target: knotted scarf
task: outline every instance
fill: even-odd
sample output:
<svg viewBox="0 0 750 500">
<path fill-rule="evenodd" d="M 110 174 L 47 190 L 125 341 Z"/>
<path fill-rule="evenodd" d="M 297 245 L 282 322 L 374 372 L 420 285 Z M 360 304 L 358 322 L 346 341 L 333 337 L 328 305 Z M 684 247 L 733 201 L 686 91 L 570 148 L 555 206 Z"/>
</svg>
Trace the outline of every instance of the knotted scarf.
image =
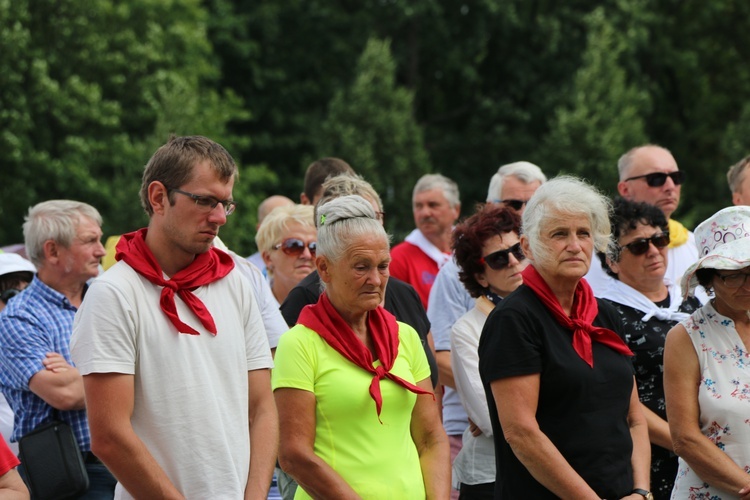
<svg viewBox="0 0 750 500">
<path fill-rule="evenodd" d="M 576 352 L 593 369 L 593 357 L 592 340 L 599 342 L 624 355 L 633 356 L 631 351 L 620 337 L 613 331 L 605 328 L 593 326 L 592 322 L 598 314 L 598 304 L 588 283 L 583 278 L 578 282 L 574 294 L 574 298 L 570 317 L 565 313 L 552 291 L 533 265 L 528 265 L 522 273 L 524 285 L 529 287 L 552 314 L 555 320 L 566 329 L 573 331 L 573 346 Z"/>
<path fill-rule="evenodd" d="M 196 288 L 214 282 L 226 276 L 234 267 L 234 263 L 230 255 L 213 247 L 208 251 L 197 255 L 190 265 L 178 272 L 168 280 L 163 279 L 163 271 L 145 242 L 147 228 L 123 235 L 116 247 L 116 260 L 123 260 L 137 272 L 155 285 L 163 287 L 160 299 L 160 307 L 180 333 L 197 335 L 200 333 L 180 320 L 177 311 L 174 296 L 176 292 L 209 332 L 216 335 L 217 331 L 213 318 L 203 302 L 191 292 Z"/>
<path fill-rule="evenodd" d="M 316 304 L 306 306 L 301 311 L 298 322 L 316 332 L 335 350 L 352 363 L 374 375 L 369 388 L 370 395 L 375 402 L 379 421 L 382 407 L 382 396 L 380 388 L 380 379 L 387 378 L 415 394 L 432 394 L 390 372 L 397 356 L 399 344 L 398 325 L 395 317 L 381 306 L 368 312 L 367 326 L 372 338 L 376 354 L 381 363 L 378 367 L 373 367 L 373 355 L 332 305 L 327 294 L 323 293 Z"/>
</svg>

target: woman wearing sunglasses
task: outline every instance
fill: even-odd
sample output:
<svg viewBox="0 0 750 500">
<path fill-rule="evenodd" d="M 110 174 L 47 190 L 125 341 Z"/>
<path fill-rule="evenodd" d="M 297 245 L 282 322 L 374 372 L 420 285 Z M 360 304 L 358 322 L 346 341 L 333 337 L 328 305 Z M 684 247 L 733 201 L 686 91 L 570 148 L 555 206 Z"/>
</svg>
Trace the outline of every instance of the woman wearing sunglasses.
<svg viewBox="0 0 750 500">
<path fill-rule="evenodd" d="M 626 341 L 634 354 L 633 362 L 640 400 L 647 420 L 651 445 L 651 487 L 655 499 L 669 499 L 677 471 L 677 458 L 673 450 L 666 413 L 663 383 L 663 350 L 667 332 L 678 322 L 685 319 L 702 304 L 694 297 L 684 300 L 678 284 L 666 283 L 664 278 L 667 266 L 667 248 L 669 243 L 668 222 L 663 212 L 655 206 L 617 198 L 611 218 L 612 236 L 608 249 L 606 261 L 609 274 L 615 278 L 600 296 L 613 304 L 621 318 Z"/>
<path fill-rule="evenodd" d="M 315 263 L 317 231 L 313 223 L 313 207 L 308 205 L 291 205 L 276 208 L 263 220 L 256 235 L 256 243 L 266 265 L 269 280 L 273 294 L 278 303 L 282 303 L 289 293 L 298 283 L 315 269 Z"/>
<path fill-rule="evenodd" d="M 488 401 L 496 452 L 496 471 L 495 498 L 534 498 L 621 499 L 640 500 L 650 497 L 648 432 L 635 385 L 630 350 L 617 332 L 622 325 L 612 305 L 596 298 L 583 277 L 589 269 L 595 248 L 604 251 L 610 237 L 609 201 L 592 187 L 580 180 L 570 177 L 558 177 L 542 185 L 531 198 L 522 217 L 521 247 L 530 263 L 522 272 L 523 284 L 500 303 L 487 318 L 479 343 L 479 369 Z"/>
<path fill-rule="evenodd" d="M 750 206 L 737 206 L 721 210 L 696 228 L 695 237 L 700 253 L 700 259 L 687 270 L 682 280 L 682 288 L 691 296 L 698 284 L 714 291 L 714 298 L 668 332 L 664 353 L 664 382 L 668 420 L 675 451 L 680 458 L 672 498 L 750 499 L 750 381 L 750 273 Z"/>
<path fill-rule="evenodd" d="M 459 267 L 459 278 L 471 296 L 476 299 L 475 307 L 457 320 L 451 331 L 451 364 L 458 394 L 469 418 L 473 424 L 464 432 L 462 448 L 453 463 L 454 484 L 458 482 L 461 500 L 492 498 L 494 493 L 495 473 L 495 453 L 487 401 L 478 370 L 478 356 L 477 351 L 481 332 L 488 315 L 496 305 L 522 283 L 521 271 L 528 265 L 520 247 L 520 217 L 514 212 L 502 206 L 487 204 L 461 224 L 456 227 L 453 234 L 453 248 L 456 262 Z"/>
</svg>

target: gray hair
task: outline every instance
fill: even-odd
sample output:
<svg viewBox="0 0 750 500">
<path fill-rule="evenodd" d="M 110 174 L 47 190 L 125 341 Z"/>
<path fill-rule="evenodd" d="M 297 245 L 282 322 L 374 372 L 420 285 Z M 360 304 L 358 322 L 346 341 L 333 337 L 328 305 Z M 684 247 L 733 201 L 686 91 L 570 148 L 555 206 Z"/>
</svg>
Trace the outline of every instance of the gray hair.
<svg viewBox="0 0 750 500">
<path fill-rule="evenodd" d="M 741 160 L 730 168 L 727 174 L 727 179 L 731 194 L 737 192 L 741 185 L 749 169 L 747 168 L 750 164 L 750 156 L 747 156 Z"/>
<path fill-rule="evenodd" d="M 358 195 L 366 199 L 370 199 L 375 202 L 380 212 L 383 212 L 383 205 L 380 197 L 371 184 L 364 180 L 361 176 L 354 174 L 340 174 L 325 181 L 322 186 L 322 192 L 321 197 L 315 207 L 315 220 L 317 221 L 318 207 L 336 198 L 351 195 Z"/>
<path fill-rule="evenodd" d="M 376 214 L 371 204 L 360 195 L 348 195 L 336 198 L 324 204 L 318 206 L 317 225 L 318 231 L 317 240 L 317 256 L 323 256 L 332 262 L 339 261 L 345 254 L 350 245 L 357 239 L 363 236 L 381 235 L 390 248 L 390 237 L 377 219 Z"/>
<path fill-rule="evenodd" d="M 93 220 L 100 226 L 102 225 L 102 218 L 98 211 L 92 206 L 82 202 L 70 200 L 49 200 L 38 204 L 30 208 L 23 225 L 23 230 L 27 257 L 38 267 L 44 266 L 44 243 L 51 239 L 66 248 L 70 247 L 77 234 L 77 230 L 82 218 L 87 218 Z"/>
<path fill-rule="evenodd" d="M 426 174 L 421 177 L 414 186 L 412 200 L 418 193 L 435 189 L 441 189 L 446 199 L 453 208 L 460 206 L 460 197 L 458 185 L 452 180 L 440 174 Z"/>
<path fill-rule="evenodd" d="M 645 148 L 654 148 L 662 150 L 670 154 L 673 154 L 669 150 L 661 146 L 654 144 L 647 144 L 635 147 L 629 150 L 619 158 L 617 163 L 619 178 L 620 181 L 624 181 L 626 178 L 633 164 L 635 159 L 640 151 Z"/>
<path fill-rule="evenodd" d="M 491 179 L 488 190 L 487 202 L 496 203 L 501 201 L 501 196 L 503 183 L 505 176 L 513 176 L 517 178 L 525 184 L 529 184 L 533 182 L 537 181 L 541 184 L 545 183 L 547 179 L 541 169 L 535 164 L 525 161 L 520 161 L 501 166 Z"/>
<path fill-rule="evenodd" d="M 611 231 L 609 215 L 611 208 L 610 201 L 594 187 L 580 179 L 570 176 L 559 176 L 542 185 L 530 199 L 522 216 L 522 227 L 535 259 L 544 259 L 548 254 L 548 249 L 541 243 L 540 238 L 543 225 L 549 218 L 558 215 L 572 215 L 586 217 L 590 223 L 595 250 L 602 252 L 606 251 Z"/>
</svg>

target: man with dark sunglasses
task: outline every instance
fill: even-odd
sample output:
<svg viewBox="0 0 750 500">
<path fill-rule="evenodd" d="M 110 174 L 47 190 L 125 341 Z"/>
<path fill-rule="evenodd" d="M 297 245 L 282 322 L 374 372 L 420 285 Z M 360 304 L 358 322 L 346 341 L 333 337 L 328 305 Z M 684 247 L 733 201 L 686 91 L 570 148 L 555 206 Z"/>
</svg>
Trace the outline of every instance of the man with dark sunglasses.
<svg viewBox="0 0 750 500">
<path fill-rule="evenodd" d="M 659 208 L 668 219 L 670 239 L 668 254 L 668 265 L 664 280 L 671 283 L 678 283 L 685 270 L 698 259 L 698 253 L 692 232 L 676 220 L 671 218 L 679 204 L 682 185 L 686 178 L 685 173 L 680 171 L 675 159 L 669 150 L 658 145 L 648 144 L 633 148 L 624 154 L 618 161 L 619 182 L 617 186 L 620 196 L 631 201 L 648 203 Z M 605 290 L 611 278 L 607 276 L 601 266 L 592 266 L 586 278 L 597 296 Z M 695 295 L 705 304 L 707 297 L 701 288 Z"/>
</svg>

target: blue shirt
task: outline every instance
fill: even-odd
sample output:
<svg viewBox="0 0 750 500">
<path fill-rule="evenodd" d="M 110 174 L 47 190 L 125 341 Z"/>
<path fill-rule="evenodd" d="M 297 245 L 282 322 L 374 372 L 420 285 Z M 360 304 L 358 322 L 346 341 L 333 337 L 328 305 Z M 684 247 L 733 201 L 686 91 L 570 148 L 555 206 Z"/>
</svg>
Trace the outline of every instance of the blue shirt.
<svg viewBox="0 0 750 500">
<path fill-rule="evenodd" d="M 72 365 L 69 347 L 74 317 L 77 310 L 63 294 L 49 287 L 35 276 L 30 284 L 23 292 L 12 299 L 0 314 L 0 388 L 14 412 L 14 429 L 11 440 L 15 442 L 41 424 L 56 419 L 67 422 L 73 430 L 81 450 L 85 452 L 90 450 L 90 437 L 87 418 L 85 410 L 57 411 L 29 389 L 29 380 L 38 372 L 45 369 L 42 363 L 48 352 L 60 353 Z"/>
</svg>

